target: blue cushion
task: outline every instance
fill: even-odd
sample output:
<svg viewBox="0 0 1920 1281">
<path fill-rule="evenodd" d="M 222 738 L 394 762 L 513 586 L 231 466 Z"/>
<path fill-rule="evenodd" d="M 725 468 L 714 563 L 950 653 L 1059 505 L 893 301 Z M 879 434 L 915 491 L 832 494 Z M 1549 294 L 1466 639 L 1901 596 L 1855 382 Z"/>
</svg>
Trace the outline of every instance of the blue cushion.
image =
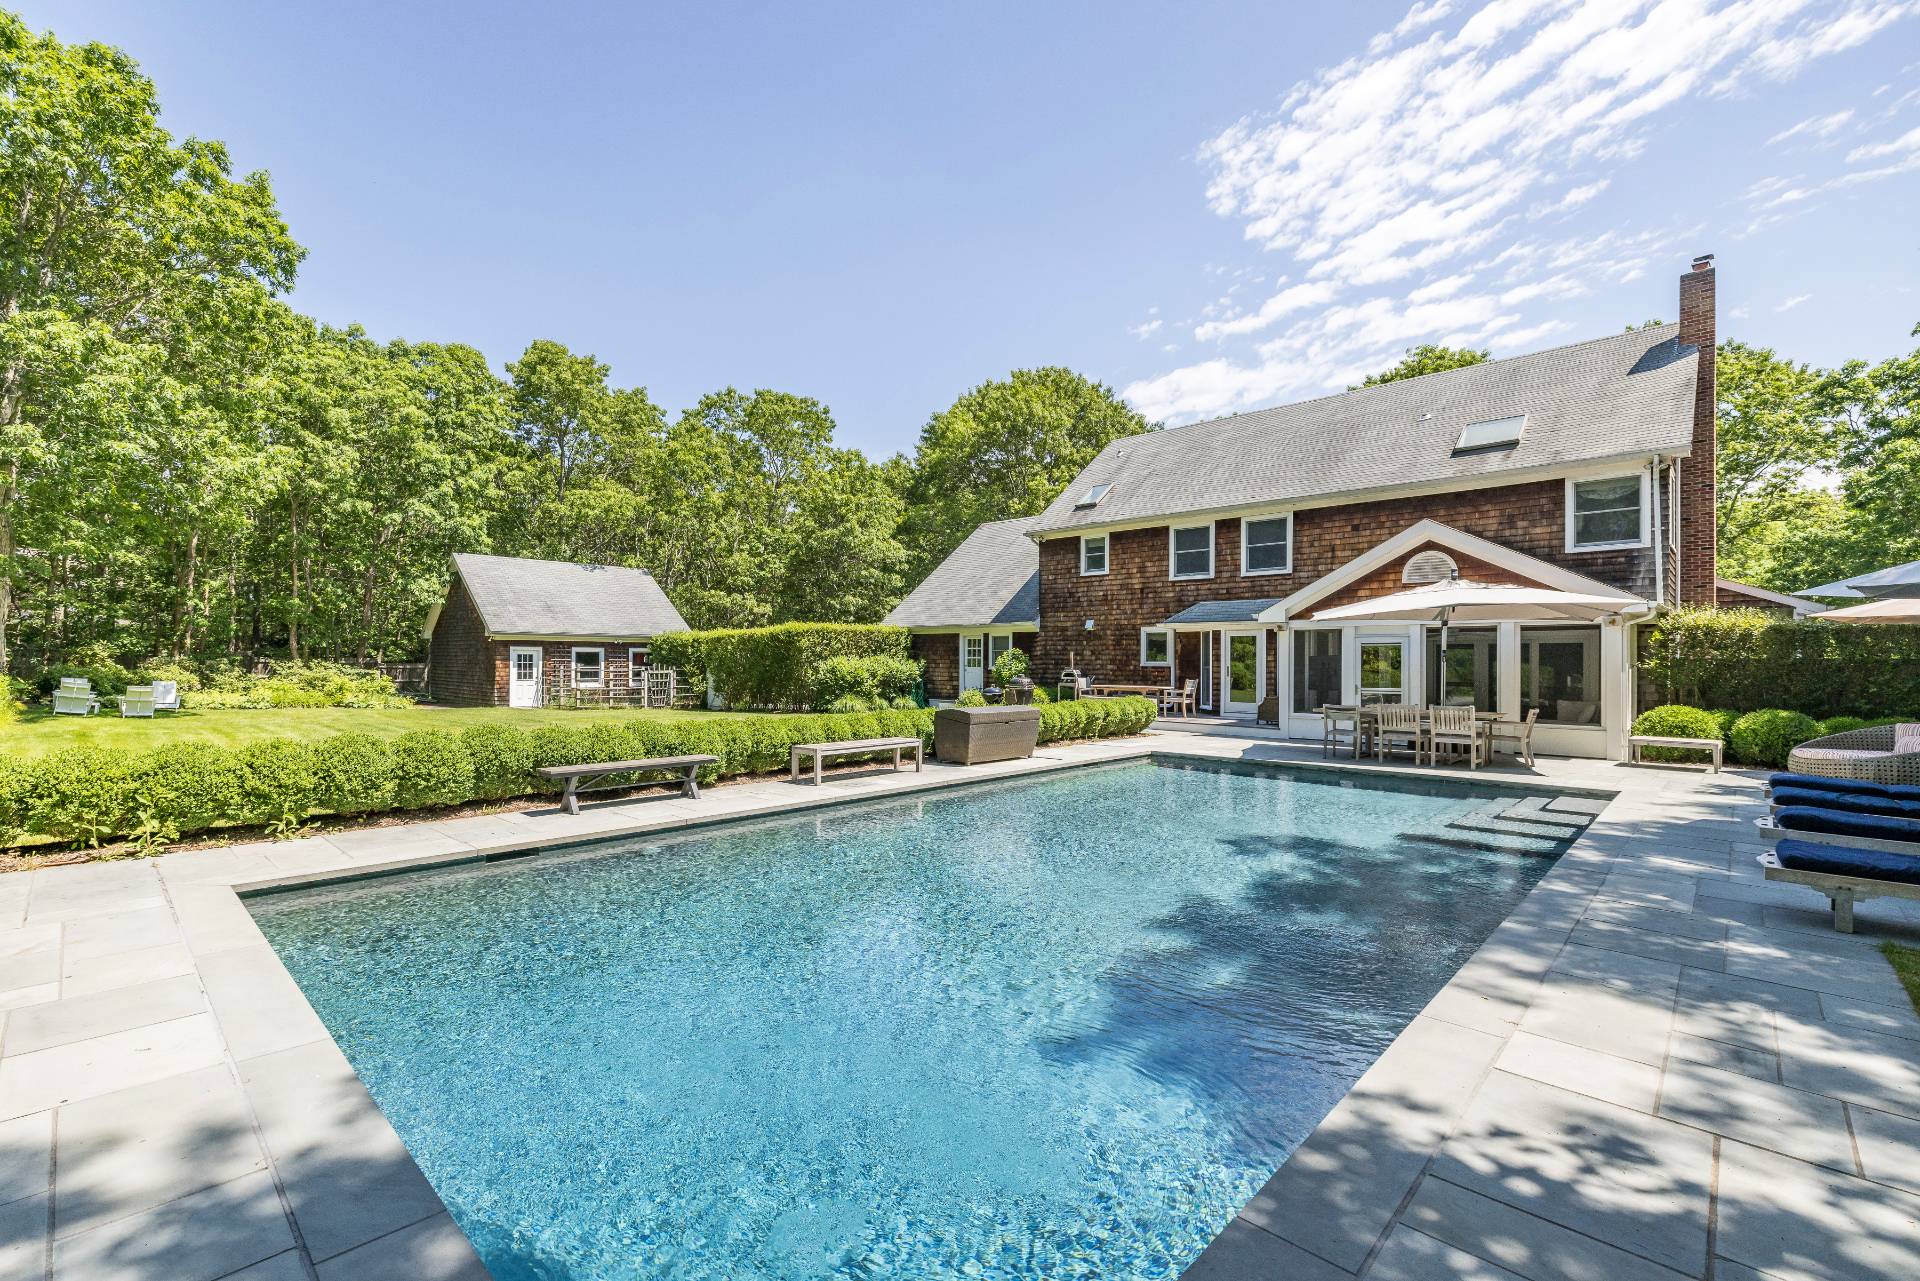
<svg viewBox="0 0 1920 1281">
<path fill-rule="evenodd" d="M 1831 792 L 1883 796 L 1920 803 L 1920 786 L 1882 784 L 1869 781 L 1780 772 L 1769 775 L 1768 788 L 1776 789 L 1784 787 L 1812 789 Z"/>
<path fill-rule="evenodd" d="M 1884 840 L 1920 843 L 1920 821 L 1872 815 L 1856 814 L 1816 807 L 1788 806 L 1776 811 L 1775 820 L 1780 827 L 1791 830 L 1812 831 L 1835 835 L 1863 837 Z"/>
<path fill-rule="evenodd" d="M 1790 806 L 1813 807 L 1844 812 L 1910 819 L 1920 819 L 1920 802 L 1904 801 L 1886 797 L 1815 790 L 1795 787 L 1776 787 L 1772 795 L 1773 804 L 1780 807 Z"/>
<path fill-rule="evenodd" d="M 1920 883 L 1920 857 L 1880 850 L 1826 845 L 1794 840 L 1781 840 L 1776 847 L 1776 857 L 1782 866 L 1798 870 L 1835 874 L 1869 879 Z"/>
</svg>

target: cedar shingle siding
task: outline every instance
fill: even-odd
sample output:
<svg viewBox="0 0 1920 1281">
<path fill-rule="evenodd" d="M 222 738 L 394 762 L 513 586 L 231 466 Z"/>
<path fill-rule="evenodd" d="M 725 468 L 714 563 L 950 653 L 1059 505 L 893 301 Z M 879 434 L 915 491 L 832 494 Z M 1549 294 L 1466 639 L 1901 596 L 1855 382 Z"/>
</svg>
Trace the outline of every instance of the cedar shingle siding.
<svg viewBox="0 0 1920 1281">
<path fill-rule="evenodd" d="M 430 639 L 428 683 L 430 696 L 437 702 L 463 706 L 482 706 L 506 703 L 505 648 L 487 638 L 485 627 L 459 575 L 455 575 Z"/>
<path fill-rule="evenodd" d="M 1169 578 L 1169 525 L 1111 532 L 1106 576 L 1080 576 L 1077 536 L 1048 538 L 1040 547 L 1041 627 L 1036 666 L 1047 676 L 1066 666 L 1070 651 L 1078 667 L 1102 679 L 1143 682 L 1164 679 L 1165 670 L 1139 667 L 1139 628 L 1156 624 L 1198 601 L 1284 596 L 1305 587 L 1423 519 L 1432 519 L 1643 597 L 1653 596 L 1654 552 L 1649 548 L 1573 553 L 1565 550 L 1566 485 L 1558 480 L 1295 511 L 1291 574 L 1240 576 L 1240 520 L 1223 518 L 1215 523 L 1213 578 L 1175 581 Z M 1450 552 L 1465 577 L 1497 582 L 1513 581 L 1513 576 Z M 1365 582 L 1368 596 L 1400 589 L 1402 559 Z M 1328 608 L 1362 597 L 1351 587 L 1313 608 Z"/>
</svg>

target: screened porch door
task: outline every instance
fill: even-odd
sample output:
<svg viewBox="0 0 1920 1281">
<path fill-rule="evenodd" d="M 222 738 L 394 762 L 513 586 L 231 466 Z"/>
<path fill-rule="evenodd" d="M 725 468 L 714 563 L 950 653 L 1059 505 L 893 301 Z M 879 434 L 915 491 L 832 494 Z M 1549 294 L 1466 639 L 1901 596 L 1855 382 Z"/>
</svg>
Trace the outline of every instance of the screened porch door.
<svg viewBox="0 0 1920 1281">
<path fill-rule="evenodd" d="M 1260 632 L 1226 632 L 1224 636 L 1221 669 L 1221 711 L 1231 715 L 1252 715 L 1256 711 L 1265 686 L 1264 648 Z"/>
</svg>

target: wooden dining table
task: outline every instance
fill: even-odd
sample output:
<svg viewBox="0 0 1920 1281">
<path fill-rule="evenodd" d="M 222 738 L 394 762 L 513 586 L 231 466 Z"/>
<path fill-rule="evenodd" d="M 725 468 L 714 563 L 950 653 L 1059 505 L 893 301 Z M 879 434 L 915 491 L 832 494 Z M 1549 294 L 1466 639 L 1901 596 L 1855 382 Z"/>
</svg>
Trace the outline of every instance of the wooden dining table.
<svg viewBox="0 0 1920 1281">
<path fill-rule="evenodd" d="M 1354 719 L 1356 731 L 1354 738 L 1354 757 L 1359 760 L 1363 753 L 1363 743 L 1370 741 L 1377 733 L 1378 709 L 1382 704 L 1363 705 L 1325 705 L 1320 709 L 1322 715 Z M 1475 721 L 1483 729 L 1503 720 L 1502 715 L 1495 711 L 1475 709 Z M 1430 709 L 1422 707 L 1420 720 L 1423 727 L 1431 728 Z"/>
<path fill-rule="evenodd" d="M 1151 697 L 1171 692 L 1171 687 L 1163 684 L 1104 682 L 1095 682 L 1089 688 L 1089 692 L 1096 696 L 1109 696 L 1142 695 Z"/>
</svg>

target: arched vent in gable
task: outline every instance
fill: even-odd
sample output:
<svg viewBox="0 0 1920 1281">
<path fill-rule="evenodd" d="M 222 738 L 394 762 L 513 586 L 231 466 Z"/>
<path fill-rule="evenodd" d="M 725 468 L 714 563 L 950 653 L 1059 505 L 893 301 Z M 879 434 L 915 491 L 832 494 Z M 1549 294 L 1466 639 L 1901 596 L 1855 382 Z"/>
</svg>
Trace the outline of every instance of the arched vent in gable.
<svg viewBox="0 0 1920 1281">
<path fill-rule="evenodd" d="M 1403 571 L 1402 580 L 1404 585 L 1422 585 L 1451 579 L 1457 572 L 1457 564 L 1446 554 L 1432 549 L 1415 554 L 1407 561 Z"/>
</svg>

